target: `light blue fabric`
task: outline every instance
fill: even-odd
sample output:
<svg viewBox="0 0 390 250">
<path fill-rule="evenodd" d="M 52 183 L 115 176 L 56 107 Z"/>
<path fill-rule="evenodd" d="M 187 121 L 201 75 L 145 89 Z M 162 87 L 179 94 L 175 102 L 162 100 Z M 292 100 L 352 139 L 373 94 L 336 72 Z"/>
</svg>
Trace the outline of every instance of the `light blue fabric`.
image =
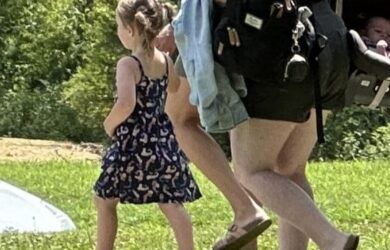
<svg viewBox="0 0 390 250">
<path fill-rule="evenodd" d="M 197 106 L 208 107 L 214 100 L 217 94 L 216 84 L 214 74 L 214 62 L 212 54 L 210 27 L 210 17 L 212 5 L 212 1 L 208 0 L 185 0 L 181 2 L 181 8 L 177 16 L 173 21 L 174 33 L 177 46 L 180 55 L 183 61 L 183 66 L 191 86 L 190 103 Z"/>
<path fill-rule="evenodd" d="M 247 113 L 238 93 L 243 96 L 246 95 L 246 89 L 244 81 L 242 77 L 233 74 L 228 76 L 222 66 L 215 64 L 212 49 L 211 29 L 210 24 L 211 22 L 212 0 L 183 0 L 181 3 L 181 8 L 173 23 L 176 44 L 180 54 L 185 72 L 191 88 L 190 99 L 190 103 L 197 106 L 202 126 L 209 132 L 225 132 L 233 128 L 240 123 L 249 118 Z"/>
<path fill-rule="evenodd" d="M 201 122 L 208 132 L 219 133 L 226 132 L 232 129 L 239 124 L 249 118 L 249 116 L 242 102 L 240 96 L 236 93 L 241 93 L 246 95 L 246 87 L 242 76 L 226 74 L 225 69 L 217 63 L 215 63 L 214 71 L 218 92 L 213 104 L 206 108 L 198 109 L 201 118 Z M 231 84 L 233 79 L 235 80 L 235 84 Z"/>
</svg>

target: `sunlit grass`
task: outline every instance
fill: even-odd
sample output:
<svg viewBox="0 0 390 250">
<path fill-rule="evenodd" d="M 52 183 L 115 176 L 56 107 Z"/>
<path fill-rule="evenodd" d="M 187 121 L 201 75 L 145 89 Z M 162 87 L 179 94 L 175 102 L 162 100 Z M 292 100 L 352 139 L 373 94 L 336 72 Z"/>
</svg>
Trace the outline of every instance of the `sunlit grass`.
<svg viewBox="0 0 390 250">
<path fill-rule="evenodd" d="M 322 209 L 337 226 L 345 231 L 357 233 L 362 235 L 361 249 L 368 250 L 386 250 L 390 248 L 390 162 L 365 162 L 311 163 L 309 169 L 309 176 L 314 188 L 316 200 Z M 73 220 L 77 227 L 77 231 L 59 234 L 39 235 L 24 234 L 18 235 L 0 235 L 0 249 L 35 249 L 94 249 L 96 224 L 95 219 L 96 213 L 93 205 L 91 188 L 99 172 L 98 163 L 74 162 L 51 162 L 14 162 L 0 163 L 0 179 L 8 182 L 27 190 L 52 203 L 67 213 Z M 167 225 L 165 219 L 154 205 L 146 205 L 140 206 L 124 205 L 119 208 L 119 229 L 117 243 L 117 249 L 176 249 L 173 235 Z M 226 202 L 212 184 L 208 181 L 193 167 L 194 172 L 204 196 L 201 200 L 186 206 L 193 217 L 196 245 L 196 249 L 210 249 L 215 239 L 222 235 L 232 218 L 232 214 Z M 276 230 L 276 220 L 271 229 L 262 236 L 259 249 L 277 249 Z M 313 244 L 310 249 L 316 249 Z"/>
</svg>

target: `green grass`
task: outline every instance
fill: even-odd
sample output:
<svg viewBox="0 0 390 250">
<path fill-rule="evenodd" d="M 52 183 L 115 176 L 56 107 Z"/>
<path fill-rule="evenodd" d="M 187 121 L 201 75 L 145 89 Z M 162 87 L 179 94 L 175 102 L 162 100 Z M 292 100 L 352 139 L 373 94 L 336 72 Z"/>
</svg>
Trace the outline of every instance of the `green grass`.
<svg viewBox="0 0 390 250">
<path fill-rule="evenodd" d="M 309 177 L 312 182 L 317 202 L 321 208 L 338 227 L 346 231 L 350 231 L 363 235 L 360 249 L 369 250 L 385 250 L 390 248 L 390 161 L 386 162 L 319 163 L 311 163 L 309 169 Z M 53 249 L 93 249 L 94 245 L 96 224 L 94 219 L 96 215 L 92 201 L 92 193 L 91 188 L 99 170 L 98 164 L 78 162 L 72 164 L 65 162 L 34 162 L 26 163 L 9 162 L 0 164 L 0 179 L 14 184 L 27 190 L 52 203 L 67 213 L 76 224 L 77 230 L 72 232 L 44 235 L 20 234 L 8 234 L 0 235 L 0 250 L 17 249 L 40 249 L 44 250 Z M 117 249 L 175 249 L 175 244 L 173 236 L 164 218 L 154 205 L 135 206 L 131 205 L 121 205 L 119 211 L 119 229 L 117 242 Z M 224 233 L 226 227 L 232 219 L 232 214 L 226 202 L 215 188 L 197 170 L 193 168 L 199 184 L 205 198 L 186 206 L 192 215 L 195 233 L 196 249 L 209 249 L 215 239 Z M 260 249 L 277 249 L 276 224 L 261 237 Z M 310 249 L 316 249 L 313 244 Z"/>
</svg>

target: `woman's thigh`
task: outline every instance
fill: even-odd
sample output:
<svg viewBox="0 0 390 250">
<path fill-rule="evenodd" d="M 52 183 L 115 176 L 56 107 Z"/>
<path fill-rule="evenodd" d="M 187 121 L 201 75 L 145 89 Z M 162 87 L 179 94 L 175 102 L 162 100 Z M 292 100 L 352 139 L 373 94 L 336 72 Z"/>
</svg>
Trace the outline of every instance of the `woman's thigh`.
<svg viewBox="0 0 390 250">
<path fill-rule="evenodd" d="M 174 125 L 179 126 L 186 122 L 190 121 L 194 123 L 199 124 L 199 116 L 196 107 L 190 104 L 189 101 L 190 87 L 188 82 L 186 78 L 180 76 L 180 84 L 179 88 L 176 93 L 168 93 L 165 109 L 167 113 L 172 121 Z"/>
<path fill-rule="evenodd" d="M 291 176 L 298 173 L 304 173 L 306 163 L 317 140 L 316 127 L 316 118 L 314 110 L 311 110 L 310 118 L 306 122 L 298 123 L 280 121 L 257 119 L 252 119 L 247 122 L 242 124 L 232 131 L 231 136 L 233 162 L 239 174 L 243 171 L 249 174 L 254 171 L 269 169 L 286 176 Z"/>
<path fill-rule="evenodd" d="M 312 108 L 311 113 L 309 120 L 303 123 L 299 124 L 294 128 L 279 154 L 277 168 L 274 170 L 283 175 L 288 176 L 292 176 L 296 175 L 305 174 L 305 168 L 306 164 L 315 145 L 317 141 L 316 118 L 315 110 Z M 324 123 L 330 113 L 329 111 L 323 111 L 323 117 Z"/>
<path fill-rule="evenodd" d="M 314 110 L 312 110 L 309 120 L 303 123 L 297 124 L 290 134 L 288 138 L 282 148 L 278 156 L 278 162 L 277 167 L 275 171 L 281 174 L 286 176 L 290 176 L 299 173 L 304 173 L 306 163 L 312 151 L 317 140 L 316 125 L 316 116 Z"/>
<path fill-rule="evenodd" d="M 259 119 L 250 119 L 232 130 L 231 135 L 231 146 L 233 163 L 239 178 L 241 174 L 248 174 L 267 169 L 274 169 L 278 163 L 278 156 L 283 147 L 297 123 L 290 122 Z"/>
</svg>

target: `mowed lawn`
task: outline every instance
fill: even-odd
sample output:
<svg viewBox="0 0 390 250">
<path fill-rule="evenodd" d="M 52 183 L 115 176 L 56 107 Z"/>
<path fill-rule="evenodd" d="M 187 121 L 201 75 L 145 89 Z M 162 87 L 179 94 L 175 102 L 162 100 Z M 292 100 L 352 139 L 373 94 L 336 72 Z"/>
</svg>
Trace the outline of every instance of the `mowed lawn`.
<svg viewBox="0 0 390 250">
<path fill-rule="evenodd" d="M 390 249 L 390 161 L 379 161 L 377 162 L 355 162 L 311 163 L 308 171 L 315 193 L 316 201 L 323 210 L 339 228 L 362 235 L 360 250 L 383 250 Z M 34 162 L 24 163 L 12 162 L 0 163 L 0 179 L 11 183 L 31 192 L 52 203 L 67 213 L 73 220 L 77 227 L 77 231 L 57 234 L 42 235 L 22 234 L 6 234 L 0 235 L 0 250 L 17 249 L 40 249 L 44 250 L 55 249 L 93 249 L 95 245 L 96 214 L 92 200 L 92 185 L 99 172 L 98 163 L 75 162 L 74 163 L 53 161 L 51 162 Z M 135 206 L 131 205 L 121 205 L 119 211 L 119 228 L 116 249 L 176 249 L 173 235 L 166 223 L 165 219 L 154 205 Z M 222 235 L 232 219 L 232 214 L 227 203 L 213 185 L 202 176 L 196 169 L 192 167 L 204 196 L 201 200 L 186 206 L 192 215 L 195 233 L 196 249 L 211 249 L 212 244 L 216 238 Z M 273 214 L 275 224 L 261 238 L 258 249 L 277 249 L 277 243 L 276 234 L 277 222 Z M 312 243 L 311 249 L 317 249 Z"/>
</svg>

